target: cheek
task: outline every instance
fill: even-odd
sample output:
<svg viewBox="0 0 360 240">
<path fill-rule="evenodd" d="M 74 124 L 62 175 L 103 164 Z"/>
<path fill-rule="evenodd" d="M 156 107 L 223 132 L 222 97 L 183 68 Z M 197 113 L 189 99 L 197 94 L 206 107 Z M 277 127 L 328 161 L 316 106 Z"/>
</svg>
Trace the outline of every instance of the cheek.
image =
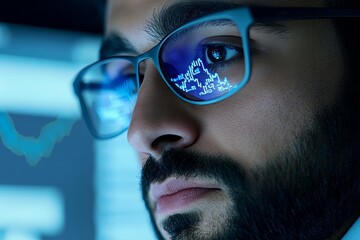
<svg viewBox="0 0 360 240">
<path fill-rule="evenodd" d="M 208 150 L 211 145 L 211 151 L 224 153 L 250 166 L 255 163 L 259 163 L 285 149 L 290 145 L 295 136 L 305 129 L 311 127 L 315 114 L 327 106 L 334 104 L 342 77 L 342 71 L 341 52 L 329 52 L 328 49 L 339 49 L 334 41 L 312 39 L 311 43 L 302 38 L 302 45 L 297 42 L 289 45 L 266 58 L 254 60 L 254 69 L 251 81 L 245 88 L 231 98 L 214 105 L 198 110 L 205 116 L 203 142 L 212 142 L 202 146 Z"/>
<path fill-rule="evenodd" d="M 144 166 L 146 162 L 149 157 L 149 154 L 145 154 L 140 152 L 137 152 L 138 158 L 139 163 L 142 168 Z"/>
<path fill-rule="evenodd" d="M 307 102 L 302 100 L 301 96 L 296 96 L 296 92 L 285 94 L 276 90 L 272 91 L 257 92 L 257 95 L 248 94 L 242 97 L 231 99 L 238 103 L 219 104 L 217 109 L 221 109 L 221 113 L 214 115 L 207 122 L 208 136 L 204 137 L 209 143 L 209 139 L 213 139 L 211 150 L 215 149 L 222 153 L 226 153 L 230 157 L 237 159 L 246 165 L 250 166 L 254 163 L 259 163 L 270 156 L 274 155 L 292 140 L 295 135 L 309 123 L 312 116 L 312 112 Z M 209 152 L 209 145 L 207 145 L 208 150 Z"/>
</svg>

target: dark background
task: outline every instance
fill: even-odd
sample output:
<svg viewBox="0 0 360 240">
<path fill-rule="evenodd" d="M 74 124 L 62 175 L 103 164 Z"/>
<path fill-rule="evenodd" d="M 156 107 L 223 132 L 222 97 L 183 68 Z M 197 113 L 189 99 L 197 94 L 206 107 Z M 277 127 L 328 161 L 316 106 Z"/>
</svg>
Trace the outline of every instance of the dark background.
<svg viewBox="0 0 360 240">
<path fill-rule="evenodd" d="M 0 9 L 0 22 L 4 22 L 11 23 L 34 26 L 84 32 L 99 34 L 103 33 L 103 24 L 104 0 L 1 0 Z"/>
<path fill-rule="evenodd" d="M 83 121 L 79 121 L 74 127 L 70 136 L 65 137 L 63 141 L 55 146 L 51 157 L 42 159 L 37 167 L 32 167 L 27 164 L 24 156 L 16 156 L 2 145 L 0 140 L 0 184 L 10 185 L 49 186 L 57 187 L 64 194 L 65 202 L 65 220 L 66 224 L 61 234 L 55 237 L 42 236 L 47 240 L 93 240 L 95 235 L 94 222 L 94 203 L 93 174 L 94 170 L 93 141 L 87 130 Z M 101 35 L 103 31 L 103 15 L 104 9 L 102 0 L 0 0 L 0 23 L 7 23 L 86 33 Z M 26 136 L 37 136 L 43 125 L 55 119 L 46 117 L 22 115 L 9 113 L 13 120 L 19 133 Z"/>
</svg>

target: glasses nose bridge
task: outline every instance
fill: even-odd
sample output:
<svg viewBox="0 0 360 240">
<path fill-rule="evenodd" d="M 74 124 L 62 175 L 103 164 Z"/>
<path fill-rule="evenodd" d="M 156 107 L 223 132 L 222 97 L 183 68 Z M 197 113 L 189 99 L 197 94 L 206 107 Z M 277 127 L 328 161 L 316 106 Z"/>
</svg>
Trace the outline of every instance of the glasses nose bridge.
<svg viewBox="0 0 360 240">
<path fill-rule="evenodd" d="M 145 61 L 148 60 L 152 60 L 157 70 L 160 74 L 162 77 L 162 71 L 160 67 L 159 60 L 159 55 L 160 47 L 161 46 L 157 45 L 155 46 L 146 52 L 142 54 L 137 57 L 136 66 L 137 71 L 139 72 L 139 67 L 140 63 Z"/>
</svg>

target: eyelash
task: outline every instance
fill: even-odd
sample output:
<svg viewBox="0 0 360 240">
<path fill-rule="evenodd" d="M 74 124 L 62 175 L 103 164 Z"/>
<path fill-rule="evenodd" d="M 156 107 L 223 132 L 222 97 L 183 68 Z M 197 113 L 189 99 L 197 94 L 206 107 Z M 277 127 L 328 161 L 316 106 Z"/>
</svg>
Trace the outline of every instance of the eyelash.
<svg viewBox="0 0 360 240">
<path fill-rule="evenodd" d="M 224 48 L 236 50 L 238 53 L 234 56 L 229 59 L 225 60 L 226 61 L 215 62 L 208 65 L 208 69 L 209 67 L 213 72 L 221 70 L 223 68 L 229 67 L 237 61 L 243 59 L 243 49 L 238 47 L 234 47 L 234 46 L 222 43 L 217 43 L 215 44 L 210 44 L 201 46 L 201 50 L 200 50 L 203 56 L 203 57 L 208 58 L 207 53 L 208 55 L 208 50 L 211 48 L 216 48 L 216 47 L 220 48 Z"/>
</svg>

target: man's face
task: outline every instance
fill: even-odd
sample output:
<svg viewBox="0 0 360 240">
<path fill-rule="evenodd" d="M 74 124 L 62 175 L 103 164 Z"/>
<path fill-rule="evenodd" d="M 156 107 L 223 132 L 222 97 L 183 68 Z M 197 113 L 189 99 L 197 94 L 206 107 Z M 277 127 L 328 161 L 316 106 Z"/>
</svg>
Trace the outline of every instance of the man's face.
<svg viewBox="0 0 360 240">
<path fill-rule="evenodd" d="M 337 136 L 327 131 L 331 124 L 318 126 L 339 113 L 334 108 L 340 98 L 344 75 L 342 51 L 332 23 L 327 20 L 302 21 L 285 21 L 281 23 L 284 27 L 282 32 L 250 32 L 251 44 L 257 49 L 253 54 L 253 68 L 250 82 L 238 94 L 217 103 L 201 106 L 189 104 L 180 99 L 168 88 L 151 61 L 147 61 L 141 66 L 144 76 L 128 133 L 129 142 L 140 154 L 143 167 L 142 185 L 144 198 L 155 226 L 164 238 L 215 239 L 245 239 L 266 228 L 259 223 L 271 214 L 279 218 L 281 209 L 289 210 L 296 190 L 304 190 L 301 196 L 305 194 L 311 183 L 297 188 L 299 181 L 317 180 L 318 172 L 308 173 L 320 169 L 313 166 L 315 160 L 324 165 L 330 159 L 316 150 L 331 148 L 331 141 L 325 140 Z M 146 52 L 159 42 L 149 34 L 147 26 L 172 6 L 182 1 L 153 0 L 139 1 L 111 0 L 108 5 L 107 35 L 117 34 L 134 47 L 129 52 L 116 52 L 112 54 L 135 55 Z M 277 6 L 321 6 L 320 1 L 291 0 L 275 1 L 256 0 L 249 3 L 256 5 Z M 187 5 L 186 13 L 204 11 L 215 2 L 195 1 L 204 5 L 191 8 Z M 181 18 L 184 9 L 178 10 L 169 21 L 186 20 Z M 301 207 L 293 212 L 294 219 L 305 207 Z M 342 154 L 334 153 L 331 157 L 336 161 Z M 244 226 L 240 223 L 254 221 L 254 225 Z M 243 1 L 227 1 L 235 4 Z M 274 212 L 267 212 L 266 206 Z M 322 136 L 321 141 L 315 136 Z M 320 183 L 317 189 L 323 187 Z"/>
</svg>

